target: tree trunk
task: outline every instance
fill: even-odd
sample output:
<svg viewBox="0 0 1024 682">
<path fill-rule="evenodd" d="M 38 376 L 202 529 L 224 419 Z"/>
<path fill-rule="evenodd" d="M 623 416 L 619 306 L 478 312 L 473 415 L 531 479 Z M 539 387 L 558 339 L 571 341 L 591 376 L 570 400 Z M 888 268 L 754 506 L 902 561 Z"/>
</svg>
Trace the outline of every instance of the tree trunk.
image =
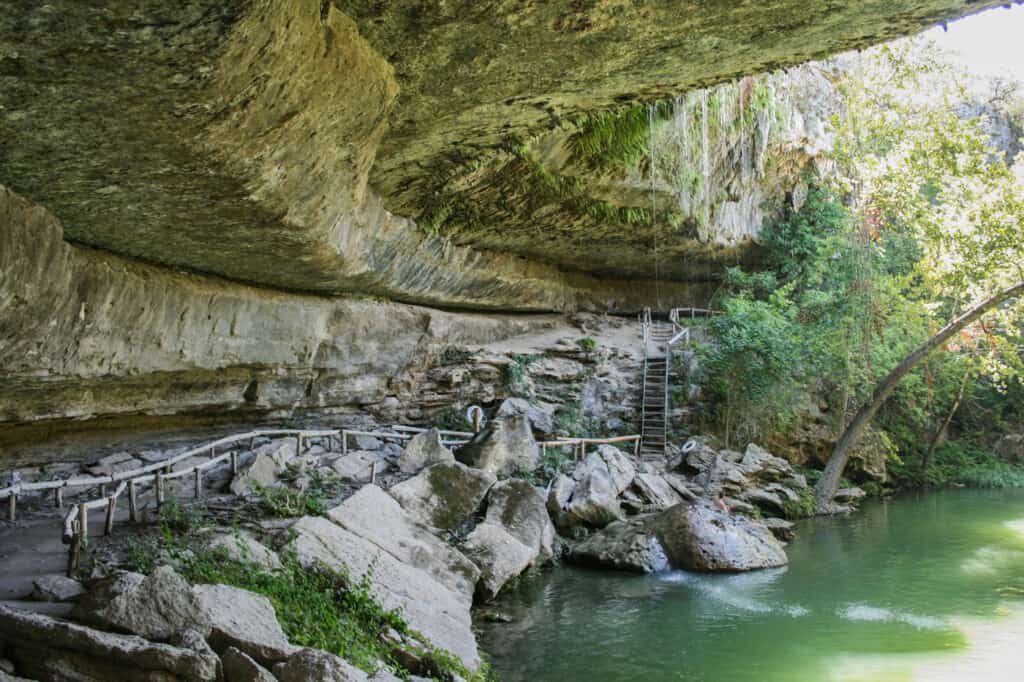
<svg viewBox="0 0 1024 682">
<path fill-rule="evenodd" d="M 815 490 L 816 503 L 819 511 L 826 511 L 836 492 L 851 450 L 866 429 L 870 421 L 901 380 L 935 349 L 960 330 L 1003 302 L 1024 293 L 1024 282 L 1020 282 L 980 303 L 953 320 L 912 352 L 877 385 L 870 400 L 861 407 L 839 439 Z"/>
<path fill-rule="evenodd" d="M 933 436 L 928 449 L 922 458 L 921 469 L 922 473 L 926 472 L 928 468 L 932 457 L 942 436 L 947 430 L 952 420 L 963 401 L 972 367 L 969 364 L 963 375 L 957 396 L 952 406 L 945 419 Z"/>
</svg>

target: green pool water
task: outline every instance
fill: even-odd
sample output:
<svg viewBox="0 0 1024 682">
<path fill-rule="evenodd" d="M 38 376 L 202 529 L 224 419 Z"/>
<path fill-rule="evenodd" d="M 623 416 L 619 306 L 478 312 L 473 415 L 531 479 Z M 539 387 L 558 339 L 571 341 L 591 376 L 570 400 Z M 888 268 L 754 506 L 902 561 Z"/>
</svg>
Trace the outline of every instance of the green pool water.
<svg viewBox="0 0 1024 682">
<path fill-rule="evenodd" d="M 1024 680 L 1024 491 L 950 490 L 867 503 L 861 513 L 845 518 L 807 520 L 798 524 L 799 538 L 787 547 L 790 563 L 787 568 L 734 575 L 705 575 L 676 571 L 646 576 L 564 567 L 549 570 L 525 581 L 496 605 L 515 620 L 505 624 L 480 624 L 480 644 L 503 681 L 707 680 L 712 681 L 996 680 Z"/>
</svg>

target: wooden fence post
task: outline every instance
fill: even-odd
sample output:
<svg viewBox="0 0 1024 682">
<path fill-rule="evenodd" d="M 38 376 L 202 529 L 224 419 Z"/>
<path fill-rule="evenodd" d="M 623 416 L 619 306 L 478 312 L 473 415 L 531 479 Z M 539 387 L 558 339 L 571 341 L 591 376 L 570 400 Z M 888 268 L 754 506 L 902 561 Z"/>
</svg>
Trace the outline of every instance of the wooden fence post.
<svg viewBox="0 0 1024 682">
<path fill-rule="evenodd" d="M 8 497 L 8 520 L 13 523 L 16 519 L 16 515 L 17 497 L 16 493 L 12 491 Z"/>
<path fill-rule="evenodd" d="M 116 509 L 116 502 L 117 498 L 114 496 L 108 497 L 105 522 L 104 534 L 109 535 L 112 533 L 115 513 Z"/>
<path fill-rule="evenodd" d="M 194 496 L 197 500 L 202 497 L 202 469 L 197 465 L 194 469 Z"/>
<path fill-rule="evenodd" d="M 156 471 L 154 482 L 156 501 L 157 508 L 158 510 L 164 501 L 163 480 L 163 475 L 161 471 Z"/>
<path fill-rule="evenodd" d="M 344 429 L 341 432 L 341 438 L 342 442 L 341 449 L 343 455 L 347 455 L 347 447 L 348 443 L 347 438 L 347 433 Z"/>
<path fill-rule="evenodd" d="M 137 509 L 137 496 L 136 481 L 133 479 L 128 482 L 129 517 L 132 522 L 137 522 L 138 518 Z"/>
<path fill-rule="evenodd" d="M 88 538 L 88 508 L 85 502 L 79 504 L 78 511 L 78 515 L 79 531 L 78 536 L 79 540 L 79 544 Z"/>
<path fill-rule="evenodd" d="M 238 454 L 235 450 L 230 453 L 231 471 L 232 475 L 238 475 Z"/>
<path fill-rule="evenodd" d="M 58 509 L 63 509 L 63 487 L 59 487 L 55 489 L 55 504 Z"/>
<path fill-rule="evenodd" d="M 377 462 L 371 462 L 370 475 L 370 483 L 375 485 L 376 478 Z"/>
<path fill-rule="evenodd" d="M 302 454 L 303 438 L 301 432 L 296 435 L 296 454 L 297 456 Z"/>
</svg>

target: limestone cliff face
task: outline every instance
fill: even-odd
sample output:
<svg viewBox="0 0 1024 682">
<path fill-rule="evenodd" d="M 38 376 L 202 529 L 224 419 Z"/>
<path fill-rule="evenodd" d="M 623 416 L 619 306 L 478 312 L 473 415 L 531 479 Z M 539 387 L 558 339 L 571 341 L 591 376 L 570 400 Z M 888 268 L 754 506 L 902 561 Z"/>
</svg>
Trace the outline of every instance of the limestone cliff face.
<svg viewBox="0 0 1024 682">
<path fill-rule="evenodd" d="M 0 188 L 0 362 L 0 458 L 17 460 L 26 440 L 84 425 L 83 420 L 124 418 L 145 425 L 145 417 L 218 414 L 244 421 L 289 416 L 312 410 L 327 414 L 358 409 L 386 412 L 395 395 L 391 379 L 425 364 L 450 343 L 482 343 L 552 323 L 544 316 L 505 317 L 450 313 L 394 303 L 290 295 L 144 265 L 64 243 L 60 223 L 46 210 Z"/>
<path fill-rule="evenodd" d="M 496 154 L 557 129 L 570 118 L 635 102 L 656 101 L 700 87 L 912 32 L 935 22 L 999 3 L 955 0 L 904 0 L 882 3 L 836 3 L 820 0 L 767 3 L 460 1 L 427 6 L 417 1 L 291 0 L 116 0 L 99 4 L 65 0 L 37 3 L 2 0 L 0 12 L 0 181 L 56 213 L 70 240 L 145 261 L 281 289 L 330 294 L 358 292 L 444 306 L 530 310 L 631 308 L 653 296 L 653 267 L 643 271 L 632 257 L 620 266 L 618 245 L 631 230 L 629 219 L 584 226 L 543 259 L 488 249 L 489 240 L 464 233 L 453 241 L 416 226 L 436 204 L 438 181 L 470 160 L 485 163 Z M 537 216 L 539 229 L 560 234 L 562 215 Z M 671 293 L 676 301 L 692 295 L 685 288 Z M 576 259 L 572 251 L 587 249 L 588 259 Z M 737 218 L 722 218 L 736 230 Z"/>
</svg>

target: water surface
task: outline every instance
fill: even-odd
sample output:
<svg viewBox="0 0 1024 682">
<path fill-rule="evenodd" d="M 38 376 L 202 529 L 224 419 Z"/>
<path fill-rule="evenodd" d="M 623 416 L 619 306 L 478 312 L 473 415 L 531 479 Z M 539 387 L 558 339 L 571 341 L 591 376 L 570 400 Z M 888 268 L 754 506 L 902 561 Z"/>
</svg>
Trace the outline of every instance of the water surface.
<svg viewBox="0 0 1024 682">
<path fill-rule="evenodd" d="M 788 547 L 789 567 L 736 575 L 703 575 L 678 571 L 642 576 L 565 567 L 544 572 L 503 599 L 497 607 L 516 619 L 510 624 L 483 625 L 480 642 L 503 681 L 543 681 L 700 680 L 728 682 L 898 680 L 1024 680 L 1024 491 L 951 490 L 867 503 L 861 513 L 848 518 L 808 520 L 799 524 L 799 538 Z"/>
</svg>

